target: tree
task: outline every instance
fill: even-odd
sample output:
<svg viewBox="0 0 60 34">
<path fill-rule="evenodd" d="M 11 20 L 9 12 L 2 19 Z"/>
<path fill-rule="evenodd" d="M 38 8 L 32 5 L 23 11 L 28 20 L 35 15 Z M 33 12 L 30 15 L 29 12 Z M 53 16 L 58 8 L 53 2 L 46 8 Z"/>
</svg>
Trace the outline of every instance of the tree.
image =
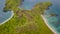
<svg viewBox="0 0 60 34">
<path fill-rule="evenodd" d="M 10 10 L 14 10 L 19 6 L 21 5 L 23 1 L 21 0 L 6 0 L 5 7 L 4 6 L 4 11 Z"/>
<path fill-rule="evenodd" d="M 35 7 L 31 10 L 36 11 L 36 13 L 38 13 L 43 14 L 46 9 L 50 9 L 48 8 L 53 4 L 50 2 L 43 2 L 39 3 L 33 6 Z"/>
</svg>

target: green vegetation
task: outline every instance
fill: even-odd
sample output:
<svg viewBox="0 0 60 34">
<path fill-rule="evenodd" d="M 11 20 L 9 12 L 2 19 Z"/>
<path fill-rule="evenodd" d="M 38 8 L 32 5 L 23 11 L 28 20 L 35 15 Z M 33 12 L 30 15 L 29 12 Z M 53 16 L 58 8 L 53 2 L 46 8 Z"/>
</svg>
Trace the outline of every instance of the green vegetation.
<svg viewBox="0 0 60 34">
<path fill-rule="evenodd" d="M 6 0 L 5 7 L 4 6 L 4 11 L 13 10 L 17 10 L 18 6 L 20 6 L 21 5 L 23 1 L 21 0 Z"/>
<path fill-rule="evenodd" d="M 48 28 L 44 22 L 41 16 L 40 16 L 41 14 L 40 12 L 43 12 L 45 9 L 43 9 L 43 11 L 41 11 L 41 8 L 39 8 L 41 6 L 39 4 L 35 6 L 34 9 L 31 10 L 22 10 L 18 8 L 17 4 L 19 5 L 19 2 L 18 3 L 15 2 L 20 0 L 7 0 L 6 7 L 4 8 L 4 10 L 13 10 L 14 11 L 14 15 L 13 18 L 10 20 L 8 22 L 0 26 L 0 34 L 53 34 L 53 32 Z M 45 2 L 43 3 L 44 5 L 42 5 L 42 9 L 44 7 L 48 8 L 48 6 L 50 6 L 51 4 L 50 2 Z M 7 6 L 10 4 L 12 6 Z M 8 5 L 7 3 L 9 3 Z M 47 5 L 45 6 L 45 5 Z M 35 7 L 37 7 L 35 8 Z M 12 5 L 11 4 L 12 4 Z"/>
<path fill-rule="evenodd" d="M 48 9 L 52 4 L 51 2 L 43 2 L 36 4 L 33 9 L 33 11 L 34 9 L 36 13 L 37 11 L 37 9 L 40 14 L 41 14 L 45 13 L 43 12 Z"/>
</svg>

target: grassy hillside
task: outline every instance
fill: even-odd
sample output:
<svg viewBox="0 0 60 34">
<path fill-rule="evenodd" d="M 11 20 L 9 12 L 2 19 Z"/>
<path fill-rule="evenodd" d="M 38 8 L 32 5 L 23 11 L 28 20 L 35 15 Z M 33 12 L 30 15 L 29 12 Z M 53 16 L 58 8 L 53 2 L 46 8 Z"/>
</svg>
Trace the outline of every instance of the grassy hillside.
<svg viewBox="0 0 60 34">
<path fill-rule="evenodd" d="M 10 10 L 10 9 L 14 11 L 14 15 L 13 18 L 6 23 L 0 26 L 0 34 L 53 34 L 53 32 L 46 25 L 44 22 L 42 18 L 40 15 L 42 14 L 40 12 L 43 12 L 45 10 L 45 8 L 43 9 L 43 11 L 41 11 L 41 8 L 39 8 L 40 7 L 40 3 L 36 5 L 36 6 L 34 7 L 35 9 L 32 9 L 32 10 L 22 10 L 18 8 L 18 6 L 15 5 L 16 2 L 16 0 L 7 0 L 7 1 L 9 4 L 12 4 L 11 6 L 8 6 L 8 4 L 6 2 L 7 6 L 4 8 L 4 10 Z M 52 4 L 48 2 L 46 3 L 47 2 L 43 3 L 42 8 L 45 6 L 46 8 L 48 8 L 48 6 L 50 6 Z M 11 7 L 11 8 L 8 8 L 8 7 Z M 48 4 L 50 4 L 48 5 Z M 14 2 L 13 2 L 14 1 Z M 48 3 L 48 4 L 47 3 Z M 45 5 L 46 5 L 46 6 Z"/>
</svg>

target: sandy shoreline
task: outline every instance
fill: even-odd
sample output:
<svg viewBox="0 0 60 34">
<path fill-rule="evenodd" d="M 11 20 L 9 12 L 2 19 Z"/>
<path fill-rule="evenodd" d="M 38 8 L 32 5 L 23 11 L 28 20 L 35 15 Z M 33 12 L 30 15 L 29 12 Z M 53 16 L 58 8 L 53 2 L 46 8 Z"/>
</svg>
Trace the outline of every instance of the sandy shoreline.
<svg viewBox="0 0 60 34">
<path fill-rule="evenodd" d="M 5 22 L 0 23 L 0 25 L 4 24 L 5 23 L 11 19 L 14 15 L 14 13 L 15 12 L 11 11 L 12 13 L 11 17 L 4 21 Z"/>
<path fill-rule="evenodd" d="M 57 32 L 52 29 L 48 24 L 47 21 L 43 15 L 41 15 L 41 16 L 45 22 L 45 23 L 51 31 L 55 34 L 57 34 Z"/>
<path fill-rule="evenodd" d="M 45 23 L 51 31 L 55 34 L 57 34 L 57 32 L 52 29 L 48 24 L 47 21 L 43 15 L 41 15 L 41 16 L 45 22 Z M 14 15 L 13 11 L 11 11 L 12 13 L 11 17 L 6 20 L 2 23 L 0 25 L 4 24 L 5 23 L 11 19 Z"/>
</svg>

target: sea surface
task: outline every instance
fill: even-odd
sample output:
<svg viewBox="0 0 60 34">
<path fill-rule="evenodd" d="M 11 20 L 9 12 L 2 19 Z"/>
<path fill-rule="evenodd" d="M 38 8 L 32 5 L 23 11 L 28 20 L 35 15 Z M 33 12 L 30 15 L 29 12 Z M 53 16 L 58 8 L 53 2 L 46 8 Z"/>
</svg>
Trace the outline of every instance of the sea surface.
<svg viewBox="0 0 60 34">
<path fill-rule="evenodd" d="M 0 0 L 0 24 L 9 18 L 10 18 L 10 17 L 12 13 L 11 11 L 4 12 L 3 9 L 5 5 L 5 0 Z"/>
<path fill-rule="evenodd" d="M 59 34 L 60 34 L 60 0 L 24 0 L 23 5 L 19 7 L 22 8 L 23 8 L 27 10 L 31 10 L 36 3 L 43 2 L 52 2 L 52 6 L 49 7 L 49 10 L 46 10 L 45 13 L 45 17 L 48 22 L 48 23 L 53 29 L 55 31 Z M 55 14 L 55 16 L 51 16 L 51 14 Z"/>
<path fill-rule="evenodd" d="M 52 7 L 51 5 L 50 9 L 45 11 L 45 17 L 48 22 L 48 23 L 53 29 L 55 31 L 59 34 L 60 34 L 60 0 L 24 0 L 23 4 L 21 4 L 23 5 L 19 7 L 27 10 L 31 10 L 36 3 L 43 2 L 52 2 Z M 4 4 L 5 4 L 5 0 L 0 0 L 0 23 L 2 23 L 3 22 L 11 16 L 11 12 L 10 11 L 6 12 L 3 12 Z M 56 14 L 56 16 L 50 16 L 50 14 Z"/>
</svg>

